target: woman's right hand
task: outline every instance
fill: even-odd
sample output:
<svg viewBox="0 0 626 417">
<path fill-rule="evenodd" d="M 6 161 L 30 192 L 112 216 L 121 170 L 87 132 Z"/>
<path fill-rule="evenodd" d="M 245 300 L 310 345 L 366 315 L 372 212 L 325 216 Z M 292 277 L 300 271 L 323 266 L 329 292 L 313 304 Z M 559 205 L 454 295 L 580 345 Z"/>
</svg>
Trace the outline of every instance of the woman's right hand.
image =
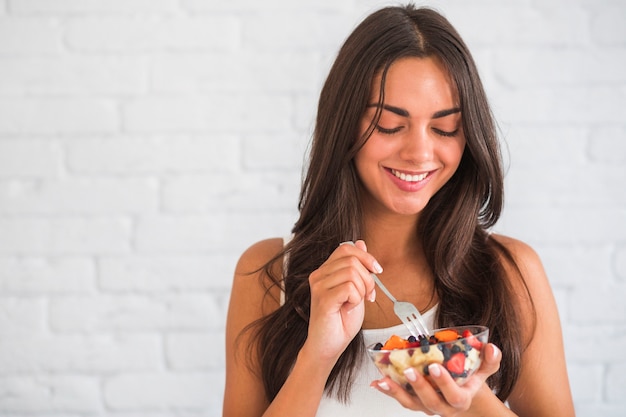
<svg viewBox="0 0 626 417">
<path fill-rule="evenodd" d="M 308 334 L 303 350 L 310 350 L 321 360 L 327 360 L 334 363 L 361 328 L 364 317 L 364 300 L 375 301 L 375 283 L 371 276 L 371 272 L 381 273 L 382 269 L 374 257 L 367 252 L 366 244 L 361 240 L 357 240 L 353 245 L 351 241 L 340 245 L 319 268 L 310 274 L 309 279 L 311 295 L 311 307 Z"/>
</svg>

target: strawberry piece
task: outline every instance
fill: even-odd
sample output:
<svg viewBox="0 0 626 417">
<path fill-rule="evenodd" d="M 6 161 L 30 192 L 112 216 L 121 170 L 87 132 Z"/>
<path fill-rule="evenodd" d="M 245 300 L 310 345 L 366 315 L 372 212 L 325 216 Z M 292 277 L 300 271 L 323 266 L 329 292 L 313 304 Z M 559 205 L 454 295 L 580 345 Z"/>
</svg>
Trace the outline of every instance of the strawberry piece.
<svg viewBox="0 0 626 417">
<path fill-rule="evenodd" d="M 445 365 L 448 370 L 452 373 L 457 374 L 461 374 L 464 372 L 465 360 L 465 353 L 456 353 L 451 356 L 449 360 Z"/>
<path fill-rule="evenodd" d="M 467 341 L 470 346 L 475 349 L 480 350 L 482 347 L 483 343 L 474 336 L 473 335 L 470 330 L 466 329 L 467 330 L 464 330 L 462 335 Z"/>
</svg>

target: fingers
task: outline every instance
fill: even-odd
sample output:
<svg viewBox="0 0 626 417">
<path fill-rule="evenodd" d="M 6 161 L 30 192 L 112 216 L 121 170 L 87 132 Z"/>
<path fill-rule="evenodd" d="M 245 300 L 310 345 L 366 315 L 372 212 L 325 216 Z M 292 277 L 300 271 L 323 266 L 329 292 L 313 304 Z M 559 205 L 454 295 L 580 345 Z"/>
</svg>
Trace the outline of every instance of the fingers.
<svg viewBox="0 0 626 417">
<path fill-rule="evenodd" d="M 372 255 L 367 252 L 367 248 L 364 241 L 358 239 L 355 243 L 350 241 L 341 243 L 337 249 L 331 255 L 325 264 L 317 271 L 319 276 L 327 276 L 341 271 L 346 272 L 350 272 L 348 275 L 352 280 L 359 291 L 362 292 L 361 281 L 365 289 L 363 296 L 370 301 L 375 301 L 376 294 L 375 289 L 375 284 L 371 276 L 372 272 L 382 273 L 382 268 L 378 262 Z M 343 278 L 339 278 L 339 282 L 327 280 L 327 285 L 335 285 L 343 282 Z M 355 276 L 351 274 L 357 271 L 360 280 Z"/>
<path fill-rule="evenodd" d="M 339 249 L 346 251 L 344 252 L 353 256 L 357 256 L 359 259 L 368 270 L 374 273 L 382 273 L 383 271 L 382 267 L 372 255 L 367 252 L 367 248 L 365 242 L 362 240 L 358 240 L 354 242 L 349 241 L 340 243 Z M 350 249 L 355 248 L 359 250 Z"/>
</svg>

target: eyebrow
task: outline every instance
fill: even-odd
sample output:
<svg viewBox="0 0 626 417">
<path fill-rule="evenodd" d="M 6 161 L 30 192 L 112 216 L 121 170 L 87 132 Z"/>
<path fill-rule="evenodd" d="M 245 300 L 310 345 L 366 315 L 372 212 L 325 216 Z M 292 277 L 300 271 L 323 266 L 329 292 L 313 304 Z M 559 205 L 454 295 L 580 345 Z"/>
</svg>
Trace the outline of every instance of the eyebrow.
<svg viewBox="0 0 626 417">
<path fill-rule="evenodd" d="M 405 109 L 394 106 L 383 104 L 382 108 L 400 116 L 405 117 L 410 117 L 410 113 Z M 435 112 L 432 116 L 433 119 L 442 118 L 447 116 L 453 114 L 461 112 L 461 109 L 458 107 L 454 107 L 454 108 L 442 110 Z M 368 107 L 380 107 L 378 103 L 374 103 L 367 106 Z"/>
</svg>

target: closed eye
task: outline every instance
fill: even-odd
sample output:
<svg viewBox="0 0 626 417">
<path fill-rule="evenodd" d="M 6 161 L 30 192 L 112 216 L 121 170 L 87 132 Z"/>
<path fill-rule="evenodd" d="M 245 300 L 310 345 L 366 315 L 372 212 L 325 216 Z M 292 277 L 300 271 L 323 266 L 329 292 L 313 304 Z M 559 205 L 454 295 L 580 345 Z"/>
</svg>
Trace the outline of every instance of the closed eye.
<svg viewBox="0 0 626 417">
<path fill-rule="evenodd" d="M 394 128 L 390 128 L 392 129 L 385 128 L 379 125 L 377 125 L 376 128 L 380 133 L 390 135 L 399 132 L 402 128 L 402 126 L 401 126 Z"/>
<path fill-rule="evenodd" d="M 459 131 L 459 129 L 458 128 L 453 131 L 445 131 L 435 128 L 433 128 L 433 131 L 437 134 L 441 136 L 448 137 L 453 137 L 457 135 Z"/>
</svg>

